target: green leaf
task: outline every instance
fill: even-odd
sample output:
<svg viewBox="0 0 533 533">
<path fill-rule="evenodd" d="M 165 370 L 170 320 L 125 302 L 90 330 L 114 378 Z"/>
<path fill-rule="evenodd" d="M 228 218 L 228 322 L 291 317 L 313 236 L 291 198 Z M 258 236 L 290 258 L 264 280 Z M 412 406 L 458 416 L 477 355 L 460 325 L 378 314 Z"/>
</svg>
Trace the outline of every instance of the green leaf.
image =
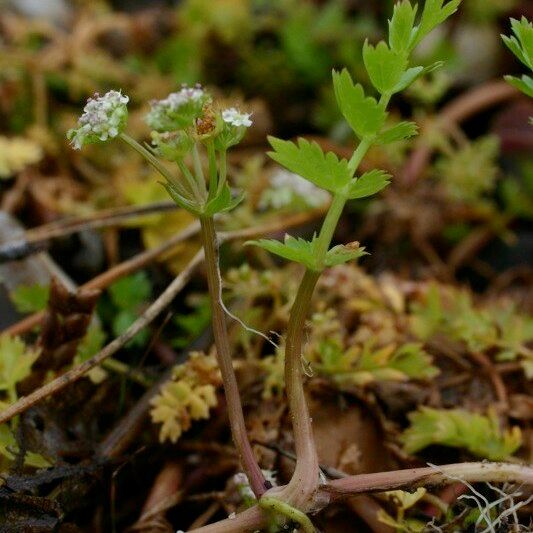
<svg viewBox="0 0 533 533">
<path fill-rule="evenodd" d="M 353 344 L 345 351 L 337 341 L 330 338 L 322 342 L 319 349 L 320 363 L 317 367 L 321 373 L 331 376 L 340 384 L 349 384 L 364 385 L 376 381 L 406 381 L 410 379 L 430 379 L 436 376 L 440 371 L 431 364 L 432 360 L 419 343 L 408 343 L 398 348 L 395 344 L 391 344 L 376 348 L 372 340 L 367 341 L 363 345 Z"/>
<path fill-rule="evenodd" d="M 511 25 L 514 35 L 510 36 L 500 35 L 506 45 L 521 62 L 530 69 L 533 70 L 533 24 L 524 17 L 522 17 L 520 21 L 511 18 Z"/>
<path fill-rule="evenodd" d="M 410 68 L 405 71 L 402 75 L 398 83 L 394 88 L 392 92 L 395 93 L 402 91 L 412 84 L 415 80 L 419 78 L 423 75 L 433 71 L 439 68 L 443 65 L 443 61 L 438 61 L 426 67 L 419 66 Z"/>
<path fill-rule="evenodd" d="M 365 97 L 363 87 L 359 84 L 354 85 L 350 75 L 345 68 L 339 73 L 333 70 L 333 82 L 336 99 L 341 112 L 348 123 L 355 133 L 360 139 L 372 137 L 380 131 L 385 121 L 387 115 L 385 111 L 373 97 Z"/>
<path fill-rule="evenodd" d="M 395 351 L 389 365 L 392 368 L 401 372 L 405 375 L 411 378 L 422 379 L 431 379 L 439 374 L 439 369 L 431 364 L 432 359 L 423 348 L 421 343 L 406 343 Z"/>
<path fill-rule="evenodd" d="M 533 98 L 533 78 L 524 74 L 521 78 L 516 77 L 508 75 L 504 77 L 506 81 L 528 96 Z"/>
<path fill-rule="evenodd" d="M 113 283 L 108 289 L 110 297 L 114 305 L 120 309 L 132 310 L 136 311 L 139 306 L 144 303 L 150 298 L 152 290 L 151 284 L 145 272 L 141 271 L 121 279 Z"/>
<path fill-rule="evenodd" d="M 32 313 L 44 310 L 47 306 L 49 295 L 49 286 L 36 284 L 34 285 L 21 285 L 11 292 L 9 296 L 17 311 L 21 313 Z"/>
<path fill-rule="evenodd" d="M 273 240 L 264 239 L 253 241 L 248 241 L 245 245 L 254 245 L 264 249 L 272 253 L 288 260 L 300 263 L 304 265 L 311 270 L 321 270 L 317 264 L 315 251 L 316 245 L 316 237 L 311 241 L 307 241 L 303 239 L 286 235 L 284 242 Z"/>
<path fill-rule="evenodd" d="M 404 0 L 395 4 L 392 18 L 388 21 L 389 25 L 389 44 L 391 49 L 397 52 L 403 52 L 408 51 L 411 40 L 413 36 L 414 23 L 418 6 L 415 4 L 413 7 L 408 0 Z"/>
<path fill-rule="evenodd" d="M 426 0 L 419 25 L 417 27 L 410 45 L 410 49 L 414 48 L 417 44 L 437 26 L 443 22 L 457 11 L 458 7 L 462 0 L 451 0 L 443 5 L 444 0 Z"/>
<path fill-rule="evenodd" d="M 411 412 L 408 416 L 411 426 L 404 431 L 400 438 L 407 453 L 415 453 L 420 450 L 434 444 L 466 449 L 474 455 L 480 457 L 495 461 L 507 459 L 521 446 L 522 441 L 520 428 L 516 426 L 504 432 L 500 429 L 497 415 L 493 411 L 489 411 L 488 417 L 460 409 L 435 409 L 427 407 L 420 407 L 418 411 Z"/>
<path fill-rule="evenodd" d="M 226 212 L 235 208 L 244 198 L 244 193 L 239 194 L 236 198 L 232 198 L 230 189 L 227 183 L 226 183 L 219 194 L 207 203 L 203 211 L 204 215 L 211 216 L 217 213 Z"/>
<path fill-rule="evenodd" d="M 363 246 L 362 248 L 357 241 L 344 245 L 338 245 L 330 249 L 327 253 L 324 262 L 326 266 L 333 266 L 345 263 L 352 260 L 355 260 L 362 256 L 367 254 Z"/>
<path fill-rule="evenodd" d="M 197 205 L 184 198 L 174 186 L 169 182 L 161 182 L 174 202 L 180 207 L 186 210 L 195 215 L 200 215 L 200 211 Z"/>
<path fill-rule="evenodd" d="M 390 183 L 390 174 L 382 170 L 375 169 L 365 173 L 355 180 L 350 186 L 348 193 L 348 199 L 354 199 L 361 198 L 370 196 L 380 191 Z"/>
<path fill-rule="evenodd" d="M 413 122 L 403 121 L 380 133 L 375 140 L 376 144 L 387 144 L 398 141 L 407 139 L 416 135 L 418 131 L 418 126 Z"/>
<path fill-rule="evenodd" d="M 275 151 L 267 154 L 274 160 L 289 170 L 303 177 L 317 186 L 334 193 L 339 192 L 349 183 L 352 176 L 347 163 L 346 159 L 339 160 L 337 156 L 331 152 L 325 154 L 316 142 L 310 142 L 302 138 L 298 138 L 298 144 L 288 141 L 281 140 L 274 137 L 269 137 L 269 142 Z"/>
<path fill-rule="evenodd" d="M 375 47 L 369 44 L 367 39 L 364 44 L 363 49 L 363 60 L 371 81 L 373 85 L 379 93 L 389 95 L 393 93 L 407 67 L 408 63 L 406 54 L 396 52 L 390 49 L 384 41 L 380 41 Z"/>
<path fill-rule="evenodd" d="M 28 348 L 24 342 L 20 337 L 3 334 L 0 337 L 0 390 L 9 390 L 16 386 L 16 384 L 23 380 L 30 375 L 32 364 L 36 361 L 40 354 L 40 350 Z"/>
</svg>

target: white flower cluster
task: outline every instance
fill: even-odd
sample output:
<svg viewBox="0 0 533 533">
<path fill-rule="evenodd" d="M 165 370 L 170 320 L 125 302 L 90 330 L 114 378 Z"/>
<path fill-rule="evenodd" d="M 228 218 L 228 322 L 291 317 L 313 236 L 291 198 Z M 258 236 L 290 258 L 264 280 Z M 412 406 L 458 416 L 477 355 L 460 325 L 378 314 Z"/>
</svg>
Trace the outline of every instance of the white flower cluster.
<svg viewBox="0 0 533 533">
<path fill-rule="evenodd" d="M 295 203 L 302 203 L 306 206 L 314 208 L 320 207 L 329 201 L 330 197 L 329 193 L 319 188 L 299 175 L 283 169 L 277 169 L 270 177 L 270 187 L 262 194 L 259 205 L 262 209 L 270 207 L 275 209 L 279 209 Z"/>
<path fill-rule="evenodd" d="M 161 100 L 155 100 L 150 103 L 151 107 L 146 117 L 147 124 L 153 129 L 157 131 L 171 131 L 187 125 L 192 121 L 201 110 L 204 103 L 208 100 L 208 96 L 198 83 L 193 87 L 189 87 L 184 84 L 179 91 L 171 93 L 165 98 Z M 179 115 L 183 112 L 183 116 Z"/>
<path fill-rule="evenodd" d="M 252 120 L 250 119 L 251 113 L 242 113 L 233 107 L 223 111 L 222 114 L 223 121 L 233 126 L 238 127 L 244 126 L 245 127 L 250 127 L 252 124 Z"/>
<path fill-rule="evenodd" d="M 181 86 L 183 87 L 180 91 L 171 93 L 164 99 L 155 102 L 154 105 L 166 108 L 172 111 L 176 111 L 181 106 L 191 101 L 199 101 L 204 97 L 205 93 L 199 84 L 194 87 Z"/>
<path fill-rule="evenodd" d="M 96 93 L 93 98 L 89 98 L 84 108 L 84 112 L 78 121 L 78 128 L 70 130 L 67 135 L 75 149 L 79 149 L 85 144 L 93 143 L 99 141 L 105 141 L 109 138 L 114 138 L 122 131 L 127 119 L 127 108 L 126 106 L 129 101 L 129 96 L 123 95 L 120 91 L 110 90 L 103 97 Z"/>
</svg>

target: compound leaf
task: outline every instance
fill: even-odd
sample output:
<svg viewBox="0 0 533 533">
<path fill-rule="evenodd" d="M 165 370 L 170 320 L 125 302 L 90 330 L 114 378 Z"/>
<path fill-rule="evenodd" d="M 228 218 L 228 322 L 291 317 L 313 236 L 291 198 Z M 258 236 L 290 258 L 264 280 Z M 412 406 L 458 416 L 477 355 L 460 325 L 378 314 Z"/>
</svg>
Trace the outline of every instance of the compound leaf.
<svg viewBox="0 0 533 533">
<path fill-rule="evenodd" d="M 460 409 L 445 410 L 426 407 L 420 407 L 418 411 L 411 412 L 408 416 L 411 424 L 404 432 L 400 438 L 407 453 L 414 453 L 430 445 L 436 444 L 466 449 L 476 456 L 495 461 L 506 459 L 520 447 L 522 441 L 520 428 L 516 426 L 504 432 L 500 429 L 498 419 L 495 413 L 491 412 L 486 416 Z"/>
</svg>

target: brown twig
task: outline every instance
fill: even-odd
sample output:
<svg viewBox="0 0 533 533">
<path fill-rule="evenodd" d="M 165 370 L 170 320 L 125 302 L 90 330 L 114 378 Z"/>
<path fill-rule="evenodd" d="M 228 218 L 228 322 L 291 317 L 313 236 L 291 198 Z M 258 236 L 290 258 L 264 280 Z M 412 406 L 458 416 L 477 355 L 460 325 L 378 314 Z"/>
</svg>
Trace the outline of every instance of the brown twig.
<svg viewBox="0 0 533 533">
<path fill-rule="evenodd" d="M 194 222 L 177 234 L 157 247 L 147 250 L 117 265 L 80 286 L 80 289 L 103 289 L 111 285 L 114 281 L 139 270 L 154 260 L 170 251 L 185 240 L 199 231 L 199 223 Z M 7 328 L 1 332 L 11 335 L 20 335 L 27 332 L 40 323 L 44 315 L 42 311 L 27 317 Z"/>
<path fill-rule="evenodd" d="M 0 247 L 0 262 L 5 262 L 13 260 L 19 260 L 48 247 L 49 241 L 54 238 L 70 235 L 74 233 L 91 229 L 103 228 L 116 226 L 129 219 L 172 210 L 176 210 L 176 203 L 168 201 L 163 201 L 140 206 L 133 206 L 123 207 L 101 211 L 85 217 L 70 217 L 31 229 L 25 232 L 24 238 L 4 243 Z"/>
<path fill-rule="evenodd" d="M 158 516 L 164 516 L 165 508 L 161 509 L 161 504 L 165 502 L 169 496 L 173 496 L 178 490 L 182 484 L 183 478 L 183 468 L 181 464 L 175 461 L 169 461 L 163 467 L 155 479 L 150 492 L 141 511 L 141 515 L 136 525 L 142 528 L 143 522 L 154 519 Z"/>
<path fill-rule="evenodd" d="M 21 398 L 0 413 L 0 424 L 8 421 L 13 417 L 22 413 L 40 401 L 58 392 L 85 375 L 88 371 L 97 366 L 120 349 L 140 331 L 149 324 L 166 308 L 185 285 L 193 272 L 203 259 L 203 252 L 199 251 L 185 268 L 169 285 L 165 290 L 123 334 L 116 338 L 93 357 L 36 390 L 27 396 Z"/>
</svg>

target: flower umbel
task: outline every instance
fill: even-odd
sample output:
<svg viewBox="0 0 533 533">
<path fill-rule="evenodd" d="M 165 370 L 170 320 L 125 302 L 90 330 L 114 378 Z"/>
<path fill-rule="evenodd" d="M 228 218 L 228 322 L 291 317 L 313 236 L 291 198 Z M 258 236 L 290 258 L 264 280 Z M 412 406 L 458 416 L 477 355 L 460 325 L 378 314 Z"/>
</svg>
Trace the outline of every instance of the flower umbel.
<svg viewBox="0 0 533 533">
<path fill-rule="evenodd" d="M 221 115 L 224 127 L 217 138 L 215 145 L 218 150 L 227 150 L 228 148 L 237 144 L 241 141 L 245 134 L 247 129 L 252 125 L 251 114 L 241 112 L 234 107 L 232 107 L 222 111 Z"/>
<path fill-rule="evenodd" d="M 201 115 L 204 104 L 210 100 L 209 96 L 198 83 L 195 87 L 182 86 L 181 90 L 170 94 L 165 99 L 152 101 L 150 110 L 146 117 L 146 121 L 150 128 L 156 131 L 161 132 L 175 131 L 192 125 L 193 121 Z"/>
<path fill-rule="evenodd" d="M 89 98 L 82 114 L 78 121 L 78 128 L 72 129 L 68 131 L 67 136 L 75 149 L 81 149 L 82 145 L 105 141 L 111 138 L 116 137 L 123 129 L 126 123 L 128 114 L 127 110 L 128 96 L 124 95 L 119 91 L 110 90 L 103 97 L 96 93 L 93 98 Z"/>
</svg>

